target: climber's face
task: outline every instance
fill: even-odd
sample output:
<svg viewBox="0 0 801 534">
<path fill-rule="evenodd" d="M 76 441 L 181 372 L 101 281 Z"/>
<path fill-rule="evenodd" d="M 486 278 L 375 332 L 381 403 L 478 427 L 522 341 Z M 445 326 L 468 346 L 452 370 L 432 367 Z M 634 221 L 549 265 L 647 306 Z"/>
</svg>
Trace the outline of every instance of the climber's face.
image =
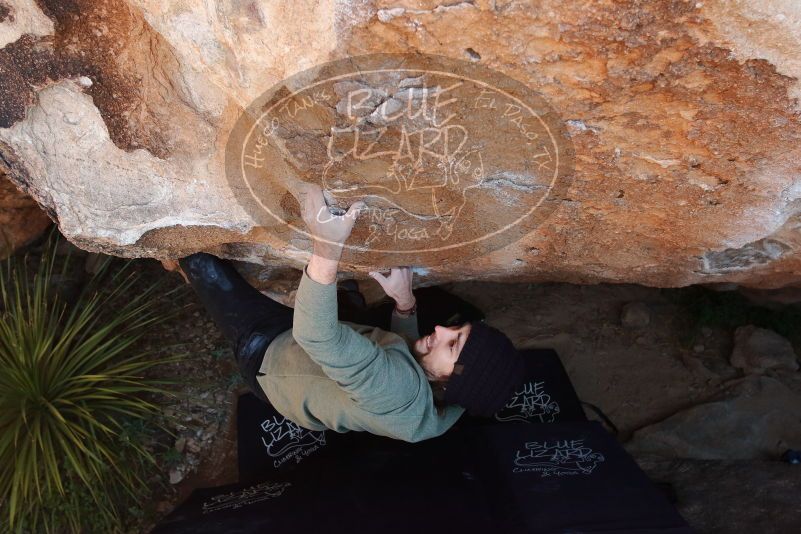
<svg viewBox="0 0 801 534">
<path fill-rule="evenodd" d="M 455 365 L 470 333 L 471 327 L 470 322 L 460 327 L 450 327 L 436 326 L 433 333 L 418 340 L 414 343 L 413 350 L 414 356 L 425 372 L 429 380 L 433 382 L 439 382 L 446 381 L 451 375 Z"/>
</svg>

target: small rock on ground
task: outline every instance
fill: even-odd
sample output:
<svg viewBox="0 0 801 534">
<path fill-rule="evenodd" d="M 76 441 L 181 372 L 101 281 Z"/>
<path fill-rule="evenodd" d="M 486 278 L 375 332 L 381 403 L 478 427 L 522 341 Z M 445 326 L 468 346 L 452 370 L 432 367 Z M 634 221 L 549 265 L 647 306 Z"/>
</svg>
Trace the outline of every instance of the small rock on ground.
<svg viewBox="0 0 801 534">
<path fill-rule="evenodd" d="M 622 310 L 620 319 L 623 326 L 629 328 L 643 328 L 649 325 L 650 321 L 650 311 L 647 305 L 642 302 L 632 302 L 625 304 Z"/>
<path fill-rule="evenodd" d="M 176 469 L 171 469 L 169 473 L 169 482 L 174 485 L 180 483 L 183 479 L 185 475 L 183 471 Z"/>
</svg>

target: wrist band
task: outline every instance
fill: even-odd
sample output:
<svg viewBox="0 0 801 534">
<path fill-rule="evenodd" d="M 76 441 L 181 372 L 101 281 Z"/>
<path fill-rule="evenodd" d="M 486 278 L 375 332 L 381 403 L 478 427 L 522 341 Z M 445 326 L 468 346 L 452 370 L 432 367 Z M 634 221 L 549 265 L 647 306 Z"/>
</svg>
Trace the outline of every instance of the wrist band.
<svg viewBox="0 0 801 534">
<path fill-rule="evenodd" d="M 415 313 L 417 308 L 417 304 L 416 300 L 412 307 L 406 310 L 400 310 L 397 305 L 397 303 L 394 310 L 396 314 L 400 315 L 404 315 L 406 316 L 411 315 Z"/>
</svg>

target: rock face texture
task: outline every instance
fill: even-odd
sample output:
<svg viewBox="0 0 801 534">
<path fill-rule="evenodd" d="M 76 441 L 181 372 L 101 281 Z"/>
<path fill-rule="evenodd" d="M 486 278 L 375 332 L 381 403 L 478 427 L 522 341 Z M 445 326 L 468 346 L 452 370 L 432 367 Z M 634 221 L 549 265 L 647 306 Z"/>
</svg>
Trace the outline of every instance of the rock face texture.
<svg viewBox="0 0 801 534">
<path fill-rule="evenodd" d="M 771 330 L 757 327 L 753 325 L 746 325 L 736 329 L 734 337 L 734 348 L 730 360 L 732 366 L 742 369 L 747 373 L 761 374 L 770 369 L 782 369 L 792 371 L 797 371 L 799 367 L 796 355 L 790 342 L 786 339 Z"/>
<path fill-rule="evenodd" d="M 801 414 L 801 409 L 797 405 L 798 395 L 780 381 L 770 377 L 750 376 L 724 393 L 719 399 L 683 410 L 660 422 L 637 431 L 626 446 L 629 451 L 639 455 L 654 455 L 672 458 L 687 458 L 707 460 L 748 459 L 778 459 L 788 449 L 801 440 L 801 430 L 797 422 Z"/>
<path fill-rule="evenodd" d="M 25 245 L 42 234 L 52 222 L 32 199 L 18 190 L 4 175 L 0 174 L 0 259 L 4 259 L 17 249 Z"/>
<path fill-rule="evenodd" d="M 767 523 L 777 532 L 791 532 L 798 529 L 799 519 L 797 514 L 787 513 L 788 510 L 795 510 L 793 498 L 801 489 L 801 480 L 797 475 L 797 466 L 777 461 L 737 461 L 663 460 L 653 458 L 637 461 L 652 480 L 671 484 L 677 491 L 677 510 L 692 526 L 697 532 L 725 532 L 729 534 L 746 534 L 760 531 Z"/>
<path fill-rule="evenodd" d="M 225 177 L 226 142 L 237 120 L 253 101 L 286 77 L 328 61 L 369 53 L 426 53 L 464 60 L 499 72 L 538 92 L 561 118 L 575 150 L 575 173 L 548 219 L 531 232 L 498 249 L 468 259 L 457 252 L 419 271 L 430 282 L 469 278 L 519 281 L 628 282 L 659 286 L 730 282 L 766 289 L 801 283 L 801 18 L 801 7 L 791 0 L 626 1 L 480 0 L 446 3 L 423 0 L 226 0 L 167 2 L 157 0 L 0 0 L 0 169 L 55 217 L 63 234 L 82 248 L 125 256 L 174 257 L 201 250 L 267 265 L 301 266 L 309 243 L 281 239 L 254 221 Z M 278 187 L 270 201 L 286 207 L 286 192 Z M 513 158 L 520 147 L 509 144 L 499 156 Z M 388 267 L 394 259 L 389 254 L 374 261 Z"/>
</svg>

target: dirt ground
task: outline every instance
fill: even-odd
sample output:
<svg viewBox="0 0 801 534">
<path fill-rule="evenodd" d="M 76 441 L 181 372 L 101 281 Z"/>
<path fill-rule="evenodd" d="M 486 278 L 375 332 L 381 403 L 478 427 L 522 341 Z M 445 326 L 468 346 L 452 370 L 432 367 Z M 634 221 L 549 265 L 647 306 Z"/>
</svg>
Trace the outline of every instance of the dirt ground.
<svg viewBox="0 0 801 534">
<path fill-rule="evenodd" d="M 580 398 L 601 407 L 620 430 L 619 437 L 654 480 L 672 484 L 680 513 L 701 533 L 750 533 L 762 530 L 778 532 L 801 531 L 801 507 L 797 498 L 801 489 L 801 466 L 787 464 L 770 455 L 750 459 L 748 449 L 733 449 L 732 458 L 700 459 L 643 454 L 631 446 L 634 433 L 722 395 L 746 378 L 728 363 L 733 343 L 731 330 L 702 327 L 696 337 L 689 336 L 683 309 L 672 300 L 670 291 L 629 285 L 507 284 L 469 282 L 447 285 L 447 289 L 483 309 L 488 323 L 504 331 L 519 348 L 549 347 L 557 350 Z M 169 455 L 172 463 L 164 466 L 164 490 L 160 490 L 153 515 L 155 521 L 191 494 L 192 489 L 236 482 L 236 436 L 233 411 L 238 394 L 244 391 L 226 344 L 188 288 L 174 304 L 186 307 L 180 318 L 153 331 L 153 342 L 178 342 L 193 355 L 187 362 L 173 366 L 170 373 L 181 381 L 165 411 L 174 417 L 177 453 Z M 647 309 L 647 325 L 637 327 L 620 323 L 624 305 L 634 302 Z M 798 372 L 768 373 L 801 401 Z M 172 285 L 182 284 L 177 274 L 165 274 L 158 263 L 148 261 L 143 268 L 154 276 L 168 276 Z M 375 281 L 360 282 L 369 301 L 381 292 Z M 271 287 L 286 297 L 293 284 L 284 282 Z M 714 434 L 693 445 L 703 450 L 707 442 L 714 449 Z M 789 442 L 777 446 L 801 449 L 801 442 Z M 748 424 L 738 430 L 748 444 Z"/>
</svg>

